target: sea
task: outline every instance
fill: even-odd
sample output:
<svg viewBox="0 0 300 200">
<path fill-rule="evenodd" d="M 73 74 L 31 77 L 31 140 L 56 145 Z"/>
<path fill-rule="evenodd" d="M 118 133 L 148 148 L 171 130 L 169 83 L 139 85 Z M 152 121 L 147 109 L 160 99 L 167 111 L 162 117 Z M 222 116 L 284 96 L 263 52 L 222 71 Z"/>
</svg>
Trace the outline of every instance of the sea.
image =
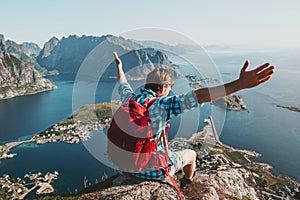
<svg viewBox="0 0 300 200">
<path fill-rule="evenodd" d="M 289 177 L 300 182 L 300 113 L 275 106 L 278 105 L 300 107 L 300 78 L 300 69 L 297 65 L 297 54 L 293 50 L 292 56 L 283 50 L 270 53 L 271 49 L 260 52 L 252 51 L 242 52 L 236 50 L 232 52 L 208 52 L 209 56 L 218 70 L 222 79 L 221 83 L 236 79 L 245 59 L 250 59 L 252 68 L 268 61 L 276 65 L 276 72 L 270 81 L 256 88 L 244 90 L 236 93 L 242 97 L 250 111 L 222 111 L 221 117 L 214 118 L 222 142 L 231 146 L 242 149 L 253 150 L 262 155 L 254 160 L 270 164 L 274 173 Z M 23 178 L 26 173 L 42 172 L 42 173 L 58 171 L 60 176 L 53 184 L 56 194 L 73 194 L 83 189 L 84 187 L 101 181 L 105 174 L 112 175 L 117 171 L 110 168 L 90 153 L 85 144 L 81 142 L 77 144 L 69 144 L 62 142 L 56 142 L 39 145 L 28 143 L 12 149 L 11 153 L 18 154 L 14 158 L 2 160 L 0 164 L 0 175 L 7 174 L 14 178 Z M 47 76 L 58 88 L 54 90 L 32 95 L 17 97 L 0 101 L 0 143 L 2 144 L 13 141 L 27 139 L 58 122 L 70 116 L 74 110 L 74 78 L 67 75 Z M 221 110 L 210 103 L 198 107 L 192 115 L 187 114 L 173 120 L 170 132 L 171 138 L 178 137 L 184 137 L 188 138 L 196 131 L 200 131 L 205 125 L 203 119 Z M 107 80 L 98 84 L 95 96 L 95 103 L 106 102 L 112 98 L 112 91 L 116 89 L 116 80 Z M 182 80 L 176 80 L 178 87 L 175 93 L 184 92 L 185 88 L 180 86 L 186 82 Z M 137 89 L 142 82 L 131 82 Z M 179 62 L 179 68 L 185 65 Z M 87 89 L 90 83 L 86 82 Z M 32 193 L 30 197 L 35 197 Z"/>
</svg>

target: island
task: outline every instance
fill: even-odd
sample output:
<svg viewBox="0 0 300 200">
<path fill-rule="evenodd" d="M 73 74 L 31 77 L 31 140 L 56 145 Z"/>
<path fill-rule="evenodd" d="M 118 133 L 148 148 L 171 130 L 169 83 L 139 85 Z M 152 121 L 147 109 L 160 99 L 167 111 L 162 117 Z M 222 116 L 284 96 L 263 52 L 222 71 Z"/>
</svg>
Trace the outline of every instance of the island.
<svg viewBox="0 0 300 200">
<path fill-rule="evenodd" d="M 242 96 L 236 95 L 228 95 L 230 96 L 225 96 L 224 98 L 214 101 L 213 104 L 217 106 L 228 110 L 232 110 L 236 111 L 245 110 L 248 112 L 249 112 L 249 110 L 243 100 Z"/>
<path fill-rule="evenodd" d="M 23 180 L 19 177 L 15 178 L 11 178 L 10 176 L 5 174 L 0 177 L 0 186 L 2 190 L 0 190 L 0 198 L 7 199 L 24 199 L 28 194 L 34 190 L 36 190 L 36 194 L 40 195 L 41 194 L 46 194 L 54 192 L 54 187 L 50 184 L 55 180 L 57 180 L 59 173 L 55 170 L 54 173 L 49 173 L 49 172 L 44 175 L 40 172 L 36 173 L 29 173 L 24 175 L 24 178 L 28 180 Z M 29 189 L 28 186 L 32 186 Z"/>
<path fill-rule="evenodd" d="M 196 75 L 190 74 L 183 76 L 186 78 L 189 83 L 189 85 L 190 87 L 195 89 L 203 87 L 209 83 L 220 83 L 220 81 L 216 79 L 210 78 L 200 78 Z"/>
<path fill-rule="evenodd" d="M 300 112 L 300 108 L 299 107 L 289 106 L 278 105 L 280 104 L 276 105 L 278 107 L 287 109 L 291 111 Z"/>
<path fill-rule="evenodd" d="M 232 110 L 236 111 L 245 110 L 248 112 L 249 112 L 249 110 L 243 100 L 242 96 L 236 95 L 229 95 L 222 98 L 220 99 L 212 102 L 213 104 L 217 106 L 228 110 Z M 198 78 L 198 76 L 197 75 L 187 74 L 189 75 L 185 75 L 185 77 L 187 80 L 190 87 L 196 89 L 203 87 L 209 83 L 220 83 L 220 81 L 216 79 L 208 78 Z"/>
</svg>

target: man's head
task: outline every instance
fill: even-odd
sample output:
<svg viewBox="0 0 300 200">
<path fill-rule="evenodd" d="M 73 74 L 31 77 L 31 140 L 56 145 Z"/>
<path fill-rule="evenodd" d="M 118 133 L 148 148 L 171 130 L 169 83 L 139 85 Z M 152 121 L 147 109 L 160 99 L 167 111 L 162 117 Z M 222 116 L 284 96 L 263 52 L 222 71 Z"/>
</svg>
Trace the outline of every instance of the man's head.
<svg viewBox="0 0 300 200">
<path fill-rule="evenodd" d="M 158 96 L 167 96 L 169 93 L 174 84 L 174 81 L 172 76 L 168 70 L 163 68 L 156 68 L 147 75 L 145 87 L 146 89 L 150 89 L 155 92 Z"/>
</svg>

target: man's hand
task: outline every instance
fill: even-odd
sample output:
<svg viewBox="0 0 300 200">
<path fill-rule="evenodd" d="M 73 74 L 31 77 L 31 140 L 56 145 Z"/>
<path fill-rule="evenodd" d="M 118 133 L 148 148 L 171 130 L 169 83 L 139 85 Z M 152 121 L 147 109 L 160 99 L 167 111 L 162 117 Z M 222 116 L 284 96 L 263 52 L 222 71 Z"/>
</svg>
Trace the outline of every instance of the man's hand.
<svg viewBox="0 0 300 200">
<path fill-rule="evenodd" d="M 114 54 L 115 61 L 117 65 L 117 67 L 122 67 L 122 62 L 120 58 L 118 56 L 117 52 L 113 52 L 113 56 Z"/>
<path fill-rule="evenodd" d="M 240 72 L 240 75 L 238 81 L 240 85 L 241 88 L 239 89 L 251 88 L 257 86 L 262 83 L 269 80 L 274 72 L 275 67 L 270 65 L 270 63 L 266 63 L 257 68 L 253 70 L 247 70 L 249 66 L 250 63 L 247 59 L 243 67 Z"/>
<path fill-rule="evenodd" d="M 275 67 L 274 66 L 270 66 L 270 63 L 266 63 L 257 68 L 253 70 L 247 70 L 250 64 L 248 60 L 246 60 L 246 61 L 242 69 L 241 68 L 239 79 L 236 80 L 225 84 L 216 86 L 200 88 L 194 91 L 195 96 L 198 102 L 198 103 L 202 103 L 209 102 L 219 99 L 223 97 L 231 94 L 243 89 L 250 88 L 254 87 L 264 82 L 269 80 L 274 72 Z"/>
<path fill-rule="evenodd" d="M 122 66 L 122 62 L 120 58 L 118 56 L 117 52 L 113 52 L 113 53 L 117 67 L 118 75 L 118 82 L 127 82 Z"/>
</svg>

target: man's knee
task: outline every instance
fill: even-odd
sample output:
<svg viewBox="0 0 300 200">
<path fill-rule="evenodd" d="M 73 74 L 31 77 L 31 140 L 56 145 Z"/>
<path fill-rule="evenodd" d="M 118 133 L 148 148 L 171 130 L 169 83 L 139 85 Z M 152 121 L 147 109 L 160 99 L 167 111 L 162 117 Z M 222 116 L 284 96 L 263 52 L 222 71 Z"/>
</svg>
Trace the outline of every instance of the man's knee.
<svg viewBox="0 0 300 200">
<path fill-rule="evenodd" d="M 197 154 L 196 151 L 195 151 L 191 149 L 187 149 L 188 153 L 194 158 L 196 158 Z"/>
<path fill-rule="evenodd" d="M 189 161 L 187 162 L 192 162 L 190 161 L 195 162 L 196 161 L 196 157 L 197 155 L 195 151 L 191 149 L 186 149 L 185 151 Z"/>
</svg>

